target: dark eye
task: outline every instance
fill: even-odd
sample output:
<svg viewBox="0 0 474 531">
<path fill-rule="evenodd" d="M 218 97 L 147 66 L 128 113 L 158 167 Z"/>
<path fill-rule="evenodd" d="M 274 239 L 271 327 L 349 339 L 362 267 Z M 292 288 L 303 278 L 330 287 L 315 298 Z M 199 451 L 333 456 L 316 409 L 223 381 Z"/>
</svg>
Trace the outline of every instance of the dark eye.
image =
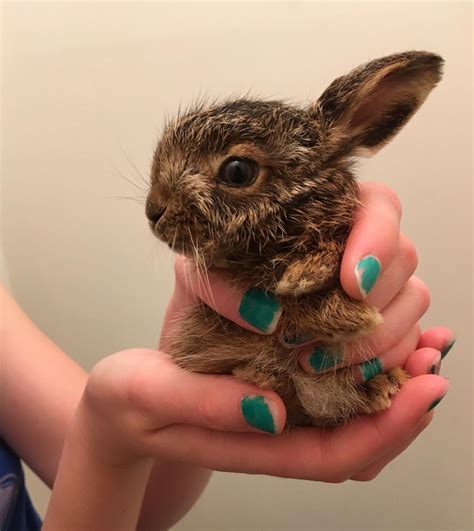
<svg viewBox="0 0 474 531">
<path fill-rule="evenodd" d="M 218 181 L 228 186 L 237 187 L 245 187 L 253 184 L 259 172 L 259 168 L 256 162 L 250 159 L 241 157 L 231 157 L 224 161 L 221 165 L 218 172 Z"/>
</svg>

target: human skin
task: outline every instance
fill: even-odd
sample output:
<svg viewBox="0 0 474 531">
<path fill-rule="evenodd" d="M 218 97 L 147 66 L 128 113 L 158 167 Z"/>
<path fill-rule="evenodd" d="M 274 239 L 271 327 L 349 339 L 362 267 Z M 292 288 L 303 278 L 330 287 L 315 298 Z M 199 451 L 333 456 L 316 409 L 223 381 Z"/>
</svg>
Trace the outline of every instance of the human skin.
<svg viewBox="0 0 474 531">
<path fill-rule="evenodd" d="M 351 279 L 357 258 L 366 254 L 365 241 L 371 239 L 370 252 L 380 258 L 383 272 L 367 300 L 383 308 L 400 298 L 399 313 L 406 310 L 405 300 L 422 300 L 418 310 L 402 320 L 409 328 L 391 333 L 390 360 L 386 357 L 386 345 L 380 344 L 380 358 L 385 357 L 384 367 L 401 364 L 414 376 L 403 388 L 388 411 L 378 415 L 356 419 L 345 426 L 324 433 L 314 427 L 283 433 L 285 410 L 278 396 L 227 376 L 192 374 L 177 367 L 165 353 L 178 315 L 202 293 L 184 280 L 185 263 L 178 260 L 176 289 L 169 304 L 159 351 L 135 349 L 115 354 L 104 359 L 95 367 L 90 378 L 67 356 L 35 327 L 6 293 L 2 293 L 2 367 L 0 421 L 1 435 L 50 486 L 55 479 L 55 486 L 43 529 L 135 529 L 160 529 L 169 528 L 186 513 L 205 487 L 212 469 L 266 474 L 331 482 L 372 479 L 411 442 L 431 421 L 430 405 L 446 393 L 447 383 L 443 378 L 429 373 L 439 363 L 442 351 L 453 340 L 449 329 L 435 328 L 420 337 L 417 322 L 428 306 L 427 290 L 419 280 L 407 282 L 417 264 L 413 246 L 398 233 L 398 203 L 392 192 L 376 186 L 374 192 L 367 188 L 363 210 L 351 234 L 340 278 L 346 290 L 360 297 L 356 281 Z M 241 397 L 248 394 L 265 396 L 275 420 L 277 436 L 267 435 L 246 422 L 240 410 Z M 238 321 L 239 316 L 232 313 L 237 295 L 215 279 L 213 294 L 228 302 L 217 307 L 223 315 Z M 381 195 L 394 206 L 376 214 L 372 206 L 382 200 Z M 369 227 L 376 226 L 388 235 L 384 238 L 370 236 Z M 67 438 L 58 473 L 61 450 L 67 432 Z"/>
</svg>

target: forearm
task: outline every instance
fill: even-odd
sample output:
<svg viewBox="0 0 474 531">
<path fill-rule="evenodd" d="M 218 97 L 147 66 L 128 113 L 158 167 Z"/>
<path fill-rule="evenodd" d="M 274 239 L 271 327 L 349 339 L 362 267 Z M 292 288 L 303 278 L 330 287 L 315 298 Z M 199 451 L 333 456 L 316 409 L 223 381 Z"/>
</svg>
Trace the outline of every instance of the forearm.
<svg viewBox="0 0 474 531">
<path fill-rule="evenodd" d="M 194 505 L 206 487 L 213 471 L 183 463 L 160 460 L 155 460 L 149 479 L 137 527 L 138 531 L 155 531 L 163 529 L 168 529 L 177 523 Z"/>
<path fill-rule="evenodd" d="M 0 284 L 0 435 L 48 486 L 52 486 L 57 472 L 65 438 L 86 385 L 88 374 L 37 328 Z M 168 527 L 180 519 L 193 505 L 205 487 L 210 475 L 209 471 L 179 463 L 156 460 L 148 482 L 142 507 L 139 528 L 144 530 L 157 529 L 157 525 Z"/>
<path fill-rule="evenodd" d="M 149 473 L 153 462 L 151 458 L 130 457 L 115 442 L 112 434 L 103 433 L 97 423 L 100 418 L 93 415 L 82 400 L 77 410 L 65 443 L 50 502 L 43 526 L 44 531 L 61 531 L 65 529 L 69 531 L 89 531 L 111 529 L 118 531 L 133 531 L 136 526 Z"/>
<path fill-rule="evenodd" d="M 0 435 L 46 484 L 52 485 L 60 458 L 65 435 L 83 391 L 87 380 L 87 373 L 33 324 L 4 288 L 0 284 Z"/>
</svg>

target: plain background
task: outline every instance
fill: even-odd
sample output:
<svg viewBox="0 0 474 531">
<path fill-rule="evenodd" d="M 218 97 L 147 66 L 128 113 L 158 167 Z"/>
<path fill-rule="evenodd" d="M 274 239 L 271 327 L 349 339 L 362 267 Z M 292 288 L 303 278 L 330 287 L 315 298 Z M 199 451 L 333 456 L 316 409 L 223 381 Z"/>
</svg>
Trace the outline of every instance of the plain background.
<svg viewBox="0 0 474 531">
<path fill-rule="evenodd" d="M 432 289 L 432 307 L 422 323 L 426 327 L 444 323 L 455 330 L 458 342 L 443 364 L 442 374 L 451 379 L 451 388 L 428 431 L 373 482 L 336 485 L 235 474 L 216 473 L 201 500 L 176 530 L 238 530 L 472 530 L 472 217 L 472 104 L 471 35 L 472 5 L 465 3 L 222 3 L 11 3 L 3 4 L 2 31 L 2 205 L 3 249 L 13 294 L 39 326 L 86 368 L 90 368 L 104 355 L 131 346 L 155 347 L 166 302 L 172 288 L 172 257 L 149 233 L 142 206 L 152 152 L 166 114 L 202 95 L 216 97 L 245 92 L 306 102 L 317 97 L 333 79 L 368 59 L 410 49 L 438 51 L 446 60 L 446 77 L 404 131 L 385 149 L 359 167 L 360 178 L 386 182 L 397 191 L 404 205 L 403 230 L 415 241 L 420 257 L 419 274 Z M 38 508 L 45 510 L 48 491 L 29 474 L 30 488 Z"/>
</svg>

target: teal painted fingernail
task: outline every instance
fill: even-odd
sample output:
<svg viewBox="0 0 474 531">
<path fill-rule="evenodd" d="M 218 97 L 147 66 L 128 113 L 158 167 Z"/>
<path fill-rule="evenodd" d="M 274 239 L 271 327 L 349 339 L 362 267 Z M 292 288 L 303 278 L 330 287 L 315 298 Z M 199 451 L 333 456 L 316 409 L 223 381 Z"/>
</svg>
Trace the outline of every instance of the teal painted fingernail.
<svg viewBox="0 0 474 531">
<path fill-rule="evenodd" d="M 443 396 L 433 402 L 430 406 L 428 410 L 429 411 L 431 411 L 433 409 L 441 402 L 445 395 L 443 395 Z"/>
<path fill-rule="evenodd" d="M 272 294 L 253 288 L 244 293 L 239 309 L 239 314 L 244 320 L 255 328 L 261 331 L 270 333 L 274 331 L 281 313 L 280 305 L 277 300 Z"/>
<path fill-rule="evenodd" d="M 309 363 L 312 368 L 317 372 L 327 370 L 332 368 L 336 365 L 341 361 L 341 356 L 337 353 L 330 353 L 322 348 L 318 346 L 309 357 Z"/>
<path fill-rule="evenodd" d="M 275 425 L 273 417 L 267 404 L 264 397 L 256 395 L 258 396 L 244 396 L 241 401 L 241 409 L 243 416 L 248 424 L 263 431 L 270 433 L 275 433 Z"/>
<path fill-rule="evenodd" d="M 375 256 L 370 255 L 361 259 L 358 263 L 355 269 L 355 274 L 358 286 L 361 293 L 365 298 L 373 287 L 381 271 L 381 266 L 380 262 Z"/>
<path fill-rule="evenodd" d="M 383 365 L 379 358 L 373 358 L 363 363 L 358 366 L 363 378 L 363 381 L 366 382 L 370 380 L 376 376 L 382 373 L 383 369 Z"/>
<path fill-rule="evenodd" d="M 283 337 L 283 341 L 285 345 L 292 346 L 296 346 L 304 344 L 310 342 L 313 338 L 312 336 L 308 335 L 301 335 L 299 336 L 289 337 L 285 336 Z"/>
<path fill-rule="evenodd" d="M 441 352 L 441 359 L 444 359 L 454 345 L 456 341 L 454 338 Z"/>
</svg>

